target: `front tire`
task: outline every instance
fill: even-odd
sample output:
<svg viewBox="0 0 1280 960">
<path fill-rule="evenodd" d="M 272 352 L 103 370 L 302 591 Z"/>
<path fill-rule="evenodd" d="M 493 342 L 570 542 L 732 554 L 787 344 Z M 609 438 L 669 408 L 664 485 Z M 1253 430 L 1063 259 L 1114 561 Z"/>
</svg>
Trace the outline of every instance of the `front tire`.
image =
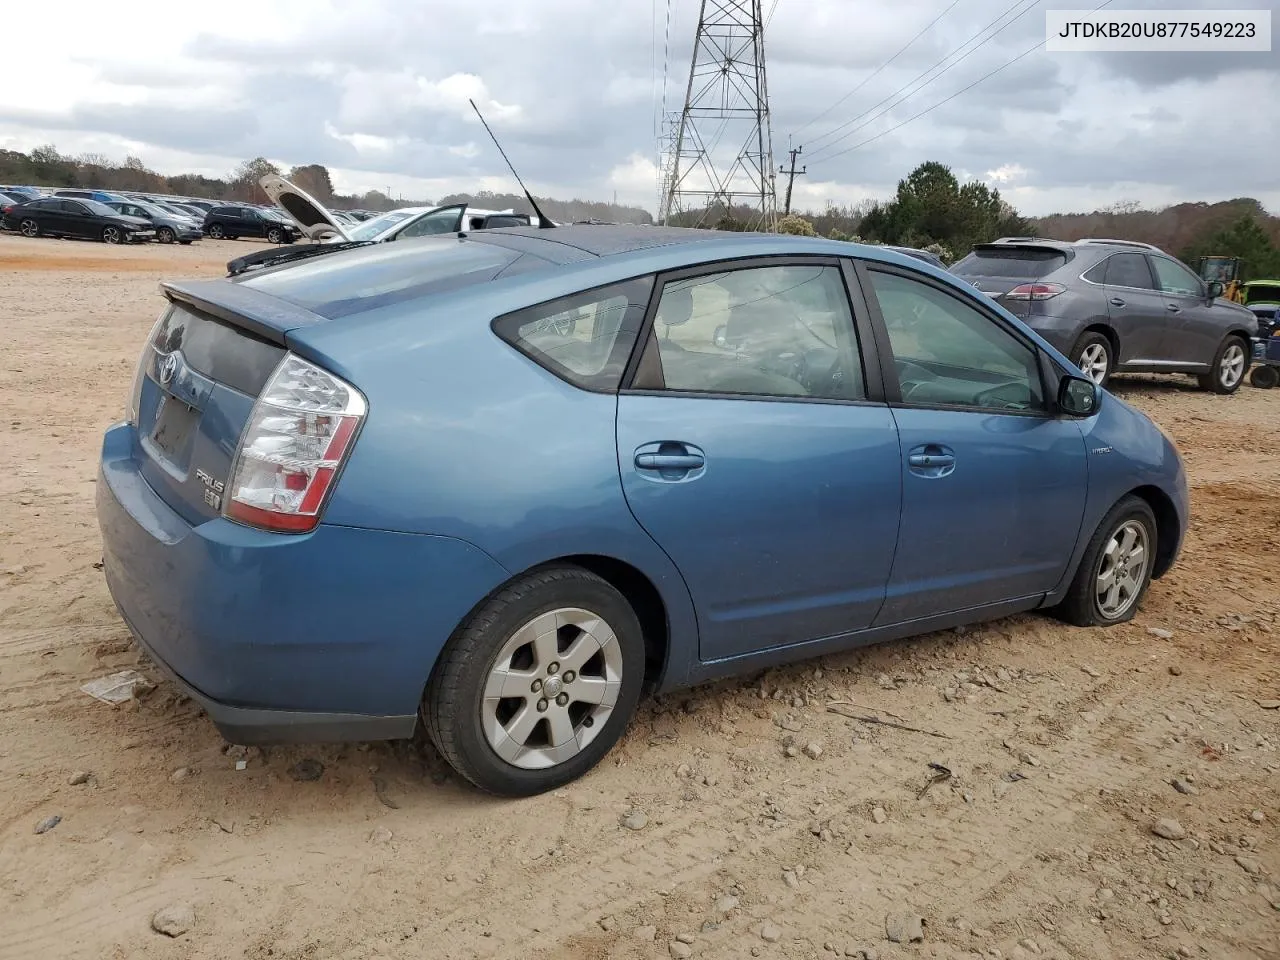
<svg viewBox="0 0 1280 960">
<path fill-rule="evenodd" d="M 576 566 L 557 566 L 532 572 L 516 579 L 483 602 L 449 640 L 427 686 L 422 709 L 426 729 L 437 748 L 459 774 L 483 790 L 506 797 L 528 796 L 552 790 L 585 774 L 607 754 L 624 732 L 639 701 L 645 665 L 644 639 L 637 616 L 623 595 L 601 578 Z"/>
<path fill-rule="evenodd" d="M 1223 341 L 1214 357 L 1211 373 L 1198 376 L 1200 388 L 1222 395 L 1234 393 L 1243 382 L 1249 359 L 1248 344 L 1238 336 L 1229 336 Z"/>
<path fill-rule="evenodd" d="M 173 229 L 166 227 L 161 227 L 157 232 L 156 238 L 160 244 L 172 244 L 175 240 L 175 235 Z"/>
<path fill-rule="evenodd" d="M 1158 543 L 1158 529 L 1153 512 L 1145 500 L 1132 494 L 1120 500 L 1101 522 L 1085 551 L 1068 592 L 1056 609 L 1059 617 L 1080 627 L 1107 626 L 1129 621 L 1134 617 L 1150 584 Z"/>
<path fill-rule="evenodd" d="M 277 244 L 282 243 L 283 236 L 281 231 L 276 228 L 272 228 L 267 231 L 266 238 L 270 243 Z"/>
<path fill-rule="evenodd" d="M 1115 362 L 1114 352 L 1111 342 L 1104 334 L 1095 331 L 1085 333 L 1078 341 L 1072 355 L 1073 362 L 1081 369 L 1085 376 L 1100 387 L 1105 387 L 1114 368 Z"/>
<path fill-rule="evenodd" d="M 40 230 L 38 222 L 30 218 L 20 221 L 19 229 L 23 236 L 30 238 L 35 238 L 39 236 Z"/>
<path fill-rule="evenodd" d="M 108 226 L 102 230 L 102 241 L 109 244 L 121 244 L 124 238 L 122 232 L 118 227 Z"/>
</svg>

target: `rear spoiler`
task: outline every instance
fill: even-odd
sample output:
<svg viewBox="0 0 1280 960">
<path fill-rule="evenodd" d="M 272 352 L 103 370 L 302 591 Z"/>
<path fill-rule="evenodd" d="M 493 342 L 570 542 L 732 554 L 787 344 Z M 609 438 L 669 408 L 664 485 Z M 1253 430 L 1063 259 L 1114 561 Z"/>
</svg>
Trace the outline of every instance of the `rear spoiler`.
<svg viewBox="0 0 1280 960">
<path fill-rule="evenodd" d="M 997 253 L 1013 250 L 1032 252 L 1051 253 L 1061 255 L 1068 261 L 1074 259 L 1076 253 L 1071 247 L 1050 242 L 1041 243 L 1021 241 L 1017 242 L 1002 242 L 975 244 L 972 252 Z"/>
</svg>

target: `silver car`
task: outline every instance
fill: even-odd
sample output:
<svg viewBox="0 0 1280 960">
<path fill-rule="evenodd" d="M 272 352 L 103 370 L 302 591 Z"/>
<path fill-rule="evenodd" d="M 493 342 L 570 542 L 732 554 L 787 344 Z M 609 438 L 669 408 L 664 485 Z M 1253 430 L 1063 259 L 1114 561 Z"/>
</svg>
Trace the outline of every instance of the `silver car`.
<svg viewBox="0 0 1280 960">
<path fill-rule="evenodd" d="M 949 269 L 1010 310 L 1070 358 L 1093 381 L 1104 386 L 1112 374 L 1130 372 L 1196 375 L 1202 388 L 1224 394 L 1233 393 L 1244 381 L 1251 359 L 1250 343 L 1257 331 L 1257 320 L 1249 310 L 1222 297 L 1222 283 L 1205 283 L 1187 266 L 1153 245 L 1124 240 L 1088 239 L 1071 242 L 1031 237 L 1010 237 L 979 246 Z"/>
</svg>

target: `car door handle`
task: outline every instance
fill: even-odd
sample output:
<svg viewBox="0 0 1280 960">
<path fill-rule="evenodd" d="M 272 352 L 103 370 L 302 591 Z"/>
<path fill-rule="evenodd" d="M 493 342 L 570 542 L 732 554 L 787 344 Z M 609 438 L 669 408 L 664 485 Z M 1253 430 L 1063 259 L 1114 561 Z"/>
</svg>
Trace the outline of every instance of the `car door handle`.
<svg viewBox="0 0 1280 960">
<path fill-rule="evenodd" d="M 1167 304 L 1167 309 L 1169 312 L 1176 313 L 1180 312 L 1180 308 L 1174 304 Z"/>
<path fill-rule="evenodd" d="M 1109 303 L 1114 306 L 1119 307 L 1123 307 L 1126 305 L 1126 301 L 1121 298 L 1117 297 L 1113 297 L 1109 299 Z"/>
<path fill-rule="evenodd" d="M 912 467 L 921 468 L 936 468 L 954 466 L 955 462 L 955 455 L 936 453 L 932 454 L 918 453 L 909 456 L 908 461 Z"/>
<path fill-rule="evenodd" d="M 635 458 L 635 464 L 637 468 L 649 470 L 695 470 L 705 465 L 705 459 L 702 455 L 694 453 L 638 453 Z"/>
</svg>

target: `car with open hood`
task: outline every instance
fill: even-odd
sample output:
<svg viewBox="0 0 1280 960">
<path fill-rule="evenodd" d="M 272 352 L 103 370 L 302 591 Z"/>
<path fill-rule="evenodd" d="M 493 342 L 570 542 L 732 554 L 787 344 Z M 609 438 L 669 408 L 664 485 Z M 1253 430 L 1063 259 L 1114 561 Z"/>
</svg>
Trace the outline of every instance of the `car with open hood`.
<svg viewBox="0 0 1280 960">
<path fill-rule="evenodd" d="M 283 177 L 268 174 L 259 181 L 262 188 L 277 206 L 287 213 L 303 235 L 314 241 L 328 243 L 383 242 L 464 231 L 536 225 L 533 217 L 509 209 L 500 211 L 477 208 L 466 203 L 400 208 L 354 225 L 328 209 L 315 198 Z"/>
</svg>

